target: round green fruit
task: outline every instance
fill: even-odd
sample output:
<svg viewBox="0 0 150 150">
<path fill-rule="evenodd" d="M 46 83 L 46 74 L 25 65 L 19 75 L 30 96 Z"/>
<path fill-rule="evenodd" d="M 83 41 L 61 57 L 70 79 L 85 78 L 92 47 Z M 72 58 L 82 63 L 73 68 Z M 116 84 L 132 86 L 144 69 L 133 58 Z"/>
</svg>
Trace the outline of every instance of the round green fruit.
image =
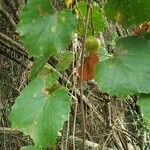
<svg viewBox="0 0 150 150">
<path fill-rule="evenodd" d="M 97 52 L 101 45 L 99 40 L 95 37 L 94 36 L 91 36 L 87 37 L 87 38 L 85 42 L 85 46 L 86 50 L 90 53 L 95 52 Z"/>
</svg>

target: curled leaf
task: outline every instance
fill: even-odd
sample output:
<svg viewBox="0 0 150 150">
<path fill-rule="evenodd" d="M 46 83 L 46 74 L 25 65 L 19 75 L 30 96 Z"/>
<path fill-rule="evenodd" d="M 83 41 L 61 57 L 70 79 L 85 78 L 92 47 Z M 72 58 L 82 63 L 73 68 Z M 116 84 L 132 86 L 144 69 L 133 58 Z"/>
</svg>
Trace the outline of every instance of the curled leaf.
<svg viewBox="0 0 150 150">
<path fill-rule="evenodd" d="M 94 73 L 95 65 L 99 62 L 99 58 L 97 54 L 98 53 L 91 53 L 90 55 L 85 58 L 83 66 L 83 73 L 82 71 L 82 67 L 80 66 L 78 70 L 78 73 L 79 77 L 77 83 L 78 84 L 82 83 L 81 82 L 81 76 L 82 74 L 82 79 L 83 83 L 85 81 L 92 80 L 94 77 Z"/>
</svg>

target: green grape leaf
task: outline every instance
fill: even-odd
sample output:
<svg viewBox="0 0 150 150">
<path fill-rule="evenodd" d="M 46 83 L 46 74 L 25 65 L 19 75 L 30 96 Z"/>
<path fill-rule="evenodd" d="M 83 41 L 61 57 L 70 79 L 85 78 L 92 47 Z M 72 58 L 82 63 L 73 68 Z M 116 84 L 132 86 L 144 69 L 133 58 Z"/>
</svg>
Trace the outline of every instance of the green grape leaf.
<svg viewBox="0 0 150 150">
<path fill-rule="evenodd" d="M 105 14 L 108 18 L 113 20 L 126 27 L 133 25 L 137 25 L 150 20 L 150 1 L 148 0 L 127 0 L 129 1 L 123 0 L 107 0 L 107 1 L 104 7 L 105 13 Z"/>
<path fill-rule="evenodd" d="M 97 33 L 99 33 L 104 27 L 104 21 L 101 13 L 99 8 L 96 6 L 92 6 L 91 13 L 89 19 L 88 34 L 91 35 L 93 31 L 91 30 L 93 30 Z M 79 31 L 82 33 L 84 33 L 84 23 L 86 15 L 87 7 L 86 3 L 82 1 L 80 2 L 77 4 L 76 4 L 74 8 L 75 8 L 75 10 L 79 16 L 78 23 Z"/>
<path fill-rule="evenodd" d="M 59 62 L 56 66 L 56 68 L 58 71 L 62 71 L 68 68 L 69 68 L 69 67 L 71 63 L 72 60 L 73 62 L 73 54 L 71 52 L 67 52 L 66 50 L 66 52 L 59 54 L 61 55 L 57 58 L 59 58 Z"/>
<path fill-rule="evenodd" d="M 141 94 L 139 100 L 138 98 L 137 105 L 139 105 L 141 108 L 141 112 L 142 110 L 143 116 L 144 118 L 146 123 L 150 126 L 150 95 L 148 94 Z"/>
<path fill-rule="evenodd" d="M 104 22 L 102 15 L 102 13 L 100 9 L 98 8 L 100 7 L 94 6 L 93 6 L 91 11 L 92 13 L 90 19 L 91 19 L 89 23 L 89 25 L 91 29 L 92 30 L 93 30 L 97 33 L 101 32 L 103 29 L 105 25 Z"/>
<path fill-rule="evenodd" d="M 50 94 L 47 91 L 45 87 L 44 80 L 40 77 L 36 77 L 22 92 L 20 96 L 16 98 L 16 101 L 9 116 L 10 120 L 12 123 L 12 127 L 21 129 L 24 133 L 30 135 L 34 142 L 35 146 L 36 149 L 41 148 L 41 149 L 50 145 L 50 146 L 54 147 L 55 145 L 55 141 L 58 134 L 58 132 L 62 127 L 63 123 L 68 119 L 68 116 L 70 111 L 70 107 L 71 103 L 69 99 L 68 93 L 65 88 L 61 87 L 57 89 L 57 90 Z"/>
<path fill-rule="evenodd" d="M 24 45 L 27 49 L 30 55 L 36 57 L 40 57 L 47 54 L 55 54 L 66 48 L 70 41 L 72 34 L 72 32 L 74 32 L 76 24 L 76 20 L 74 15 L 68 10 L 64 10 L 60 12 L 51 13 L 50 1 L 46 0 L 30 0 L 26 6 L 22 9 L 20 17 L 20 21 L 17 30 L 20 33 L 21 39 Z"/>
<path fill-rule="evenodd" d="M 24 146 L 26 147 L 22 147 L 21 150 L 41 150 L 39 149 L 35 149 L 35 147 L 33 146 Z"/>
<path fill-rule="evenodd" d="M 149 93 L 150 91 L 150 66 L 149 68 L 150 60 L 150 41 L 143 39 L 145 38 L 139 37 L 126 37 L 118 40 L 116 44 L 116 49 L 113 55 L 107 59 L 100 62 L 96 65 L 95 73 L 95 77 L 94 78 L 101 90 L 107 92 L 111 95 L 117 95 L 115 96 L 125 97 L 130 94 L 133 94 L 137 92 L 141 93 Z"/>
</svg>

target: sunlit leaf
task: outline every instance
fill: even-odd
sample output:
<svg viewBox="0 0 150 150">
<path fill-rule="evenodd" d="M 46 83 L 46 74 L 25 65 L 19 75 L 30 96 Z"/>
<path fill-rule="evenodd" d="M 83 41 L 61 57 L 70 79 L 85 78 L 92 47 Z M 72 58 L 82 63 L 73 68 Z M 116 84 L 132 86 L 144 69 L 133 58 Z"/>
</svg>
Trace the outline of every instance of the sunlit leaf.
<svg viewBox="0 0 150 150">
<path fill-rule="evenodd" d="M 70 7 L 73 1 L 74 0 L 65 0 L 65 3 L 68 9 Z"/>
</svg>

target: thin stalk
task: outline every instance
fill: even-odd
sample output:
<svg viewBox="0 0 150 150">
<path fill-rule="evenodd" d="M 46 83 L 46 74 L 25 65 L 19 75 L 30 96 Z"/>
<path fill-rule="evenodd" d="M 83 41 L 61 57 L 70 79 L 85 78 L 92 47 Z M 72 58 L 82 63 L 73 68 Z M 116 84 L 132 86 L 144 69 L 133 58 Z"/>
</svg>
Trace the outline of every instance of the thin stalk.
<svg viewBox="0 0 150 150">
<path fill-rule="evenodd" d="M 81 55 L 81 71 L 82 69 L 81 73 L 80 88 L 80 93 L 81 107 L 82 117 L 82 121 L 83 137 L 83 150 L 85 149 L 85 128 L 86 124 L 85 126 L 84 110 L 83 95 L 83 89 L 82 85 L 83 79 L 83 73 L 84 57 L 85 42 L 87 35 L 88 27 L 90 14 L 91 8 L 91 6 L 92 0 L 88 0 L 87 3 L 87 11 L 85 21 L 84 35 L 83 38 L 83 45 Z"/>
</svg>

